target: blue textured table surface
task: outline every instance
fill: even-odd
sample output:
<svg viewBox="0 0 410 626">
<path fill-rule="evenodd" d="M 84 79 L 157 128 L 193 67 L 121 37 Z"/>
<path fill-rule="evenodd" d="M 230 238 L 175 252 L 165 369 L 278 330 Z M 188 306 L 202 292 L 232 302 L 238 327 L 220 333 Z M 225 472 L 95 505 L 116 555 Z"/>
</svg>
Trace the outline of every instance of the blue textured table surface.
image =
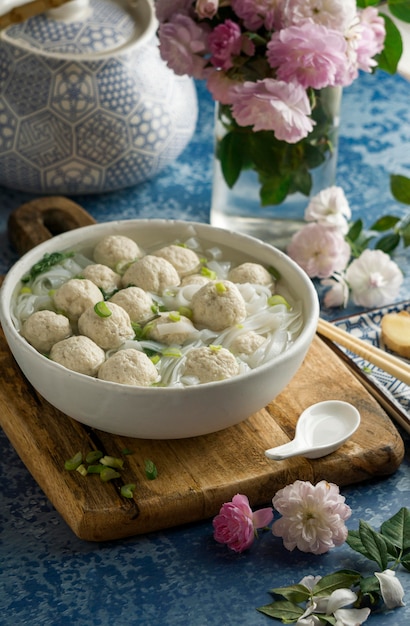
<svg viewBox="0 0 410 626">
<path fill-rule="evenodd" d="M 2 432 L 0 438 L 0 624 L 11 625 L 140 626 L 214 626 L 239 624 L 257 626 L 278 623 L 257 612 L 255 608 L 271 601 L 268 589 L 297 582 L 306 574 L 325 574 L 340 568 L 364 568 L 368 564 L 346 545 L 319 557 L 286 551 L 270 533 L 263 533 L 249 552 L 237 555 L 213 541 L 211 520 L 124 540 L 99 544 L 80 541 L 65 524 L 21 462 Z M 400 77 L 380 73 L 375 76 L 363 76 L 344 93 L 337 183 L 344 187 L 355 218 L 362 217 L 368 226 L 380 215 L 389 212 L 403 216 L 410 208 L 394 201 L 389 190 L 389 173 L 410 174 L 410 84 Z M 139 217 L 181 218 L 208 222 L 212 176 L 213 105 L 202 85 L 198 85 L 200 110 L 197 132 L 180 158 L 155 179 L 133 188 L 110 194 L 73 198 L 99 221 Z M 407 450 L 406 457 L 395 475 L 342 489 L 353 512 L 348 528 L 357 528 L 359 519 L 364 519 L 378 529 L 382 522 L 404 506 L 410 507 L 410 458 Z M 33 196 L 0 187 L 0 272 L 4 273 L 17 258 L 7 241 L 7 219 L 10 211 Z M 410 624 L 410 574 L 401 569 L 400 578 L 407 595 L 407 607 L 371 616 L 368 624 L 397 626 Z M 408 250 L 398 253 L 397 260 L 407 274 L 397 301 L 410 299 L 410 254 Z M 409 437 L 403 434 L 407 447 Z M 268 501 L 275 494 L 266 494 Z"/>
</svg>

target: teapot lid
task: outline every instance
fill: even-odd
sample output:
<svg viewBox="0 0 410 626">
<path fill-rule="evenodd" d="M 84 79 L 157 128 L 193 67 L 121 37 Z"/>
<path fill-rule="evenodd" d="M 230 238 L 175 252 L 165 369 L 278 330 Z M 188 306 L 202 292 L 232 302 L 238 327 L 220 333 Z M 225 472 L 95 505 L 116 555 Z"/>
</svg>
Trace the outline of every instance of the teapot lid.
<svg viewBox="0 0 410 626">
<path fill-rule="evenodd" d="M 48 55 L 59 58 L 74 57 L 97 57 L 120 51 L 148 34 L 155 33 L 155 19 L 152 5 L 150 0 L 136 2 L 131 0 L 75 0 L 71 0 L 59 8 L 31 17 L 24 22 L 9 26 L 0 33 L 0 39 L 20 48 L 36 53 Z"/>
</svg>

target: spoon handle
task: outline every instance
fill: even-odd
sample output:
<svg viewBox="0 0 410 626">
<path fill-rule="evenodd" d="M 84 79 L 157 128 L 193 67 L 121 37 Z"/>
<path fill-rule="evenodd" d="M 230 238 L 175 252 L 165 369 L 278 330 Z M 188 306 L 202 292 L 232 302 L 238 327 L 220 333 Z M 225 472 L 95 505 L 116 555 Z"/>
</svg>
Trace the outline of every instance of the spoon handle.
<svg viewBox="0 0 410 626">
<path fill-rule="evenodd" d="M 309 450 L 305 447 L 299 447 L 295 445 L 294 440 L 287 443 L 270 449 L 265 451 L 265 456 L 270 459 L 276 460 L 280 460 L 303 454 Z"/>
</svg>

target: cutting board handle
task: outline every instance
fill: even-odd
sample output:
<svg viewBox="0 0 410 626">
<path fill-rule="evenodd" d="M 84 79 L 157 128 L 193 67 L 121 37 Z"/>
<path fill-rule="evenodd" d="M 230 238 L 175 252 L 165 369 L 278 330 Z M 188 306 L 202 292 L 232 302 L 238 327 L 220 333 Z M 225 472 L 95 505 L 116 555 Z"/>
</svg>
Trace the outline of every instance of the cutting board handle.
<svg viewBox="0 0 410 626">
<path fill-rule="evenodd" d="M 8 238 L 19 254 L 23 254 L 34 247 L 58 234 L 81 227 L 97 223 L 95 219 L 78 204 L 65 197 L 59 196 L 51 196 L 33 200 L 26 203 L 13 210 L 8 219 Z"/>
</svg>

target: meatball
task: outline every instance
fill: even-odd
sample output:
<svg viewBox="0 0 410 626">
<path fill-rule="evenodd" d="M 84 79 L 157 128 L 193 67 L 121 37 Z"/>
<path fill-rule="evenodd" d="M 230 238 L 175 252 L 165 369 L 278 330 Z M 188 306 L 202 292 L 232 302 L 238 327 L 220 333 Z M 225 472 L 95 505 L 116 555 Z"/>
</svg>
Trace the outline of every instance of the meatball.
<svg viewBox="0 0 410 626">
<path fill-rule="evenodd" d="M 191 274 L 182 278 L 181 283 L 182 286 L 191 285 L 196 285 L 200 287 L 208 283 L 211 279 L 203 275 L 199 274 Z"/>
<path fill-rule="evenodd" d="M 78 321 L 78 327 L 80 334 L 85 335 L 91 339 L 104 350 L 114 349 L 120 347 L 126 340 L 134 337 L 134 333 L 128 313 L 121 307 L 109 301 L 104 303 L 110 314 L 107 316 L 100 316 L 95 310 L 93 306 L 85 310 Z"/>
<path fill-rule="evenodd" d="M 246 315 L 246 307 L 245 302 L 239 290 L 235 284 L 226 280 L 215 282 L 210 282 L 199 289 L 192 297 L 191 304 L 192 316 L 194 324 L 212 330 L 219 331 L 239 323 L 245 319 Z"/>
<path fill-rule="evenodd" d="M 86 336 L 78 335 L 63 340 L 55 344 L 52 348 L 50 354 L 51 359 L 69 369 L 90 376 L 96 376 L 97 372 L 105 360 L 105 352 L 96 343 Z"/>
<path fill-rule="evenodd" d="M 266 338 L 263 336 L 258 334 L 253 331 L 249 331 L 238 336 L 234 340 L 230 346 L 230 350 L 235 354 L 251 355 L 265 342 Z"/>
<path fill-rule="evenodd" d="M 126 310 L 130 317 L 131 321 L 137 323 L 144 322 L 152 318 L 154 314 L 152 308 L 154 303 L 152 298 L 149 293 L 138 287 L 131 286 L 117 292 L 111 297 L 109 301 L 114 303 Z"/>
<path fill-rule="evenodd" d="M 143 254 L 137 243 L 128 237 L 120 235 L 109 235 L 101 240 L 95 247 L 93 253 L 93 258 L 96 263 L 106 265 L 112 269 L 116 270 L 121 266 L 128 264 L 143 256 Z"/>
<path fill-rule="evenodd" d="M 111 293 L 121 287 L 121 276 L 106 265 L 98 264 L 91 264 L 84 268 L 82 273 L 85 278 L 91 281 L 106 293 Z"/>
<path fill-rule="evenodd" d="M 181 345 L 190 338 L 191 338 L 193 334 L 198 332 L 190 319 L 176 312 L 161 313 L 160 316 L 148 324 L 147 334 L 150 339 L 169 345 L 177 344 Z"/>
<path fill-rule="evenodd" d="M 151 255 L 146 255 L 141 259 L 131 264 L 122 277 L 122 283 L 124 287 L 132 285 L 137 286 L 146 291 L 156 294 L 162 294 L 166 288 L 177 286 L 180 284 L 180 278 L 177 271 L 171 263 L 165 259 Z"/>
<path fill-rule="evenodd" d="M 55 343 L 72 336 L 72 329 L 69 321 L 67 317 L 49 310 L 42 310 L 33 313 L 27 319 L 23 325 L 22 330 L 22 334 L 29 343 L 38 351 L 47 354 Z"/>
<path fill-rule="evenodd" d="M 177 271 L 180 277 L 197 271 L 200 265 L 200 260 L 197 254 L 192 250 L 181 245 L 173 244 L 154 251 L 153 255 L 163 258 L 170 262 Z"/>
<path fill-rule="evenodd" d="M 216 347 L 204 347 L 194 348 L 187 353 L 184 369 L 184 376 L 194 377 L 201 383 L 223 380 L 236 376 L 239 372 L 239 365 L 233 354 L 226 348 Z"/>
<path fill-rule="evenodd" d="M 98 373 L 98 378 L 105 380 L 128 385 L 149 386 L 159 381 L 159 375 L 155 366 L 146 354 L 135 349 L 130 348 L 118 351 L 108 358 L 101 366 Z"/>
<path fill-rule="evenodd" d="M 228 279 L 235 283 L 250 283 L 264 285 L 268 286 L 272 284 L 273 280 L 272 275 L 260 264 L 249 262 L 247 262 L 231 269 L 228 274 Z"/>
<path fill-rule="evenodd" d="M 65 313 L 69 319 L 76 321 L 87 308 L 94 305 L 102 299 L 102 295 L 100 289 L 91 281 L 87 279 L 78 279 L 74 278 L 69 280 L 57 289 L 53 296 L 54 303 L 57 309 Z"/>
</svg>

